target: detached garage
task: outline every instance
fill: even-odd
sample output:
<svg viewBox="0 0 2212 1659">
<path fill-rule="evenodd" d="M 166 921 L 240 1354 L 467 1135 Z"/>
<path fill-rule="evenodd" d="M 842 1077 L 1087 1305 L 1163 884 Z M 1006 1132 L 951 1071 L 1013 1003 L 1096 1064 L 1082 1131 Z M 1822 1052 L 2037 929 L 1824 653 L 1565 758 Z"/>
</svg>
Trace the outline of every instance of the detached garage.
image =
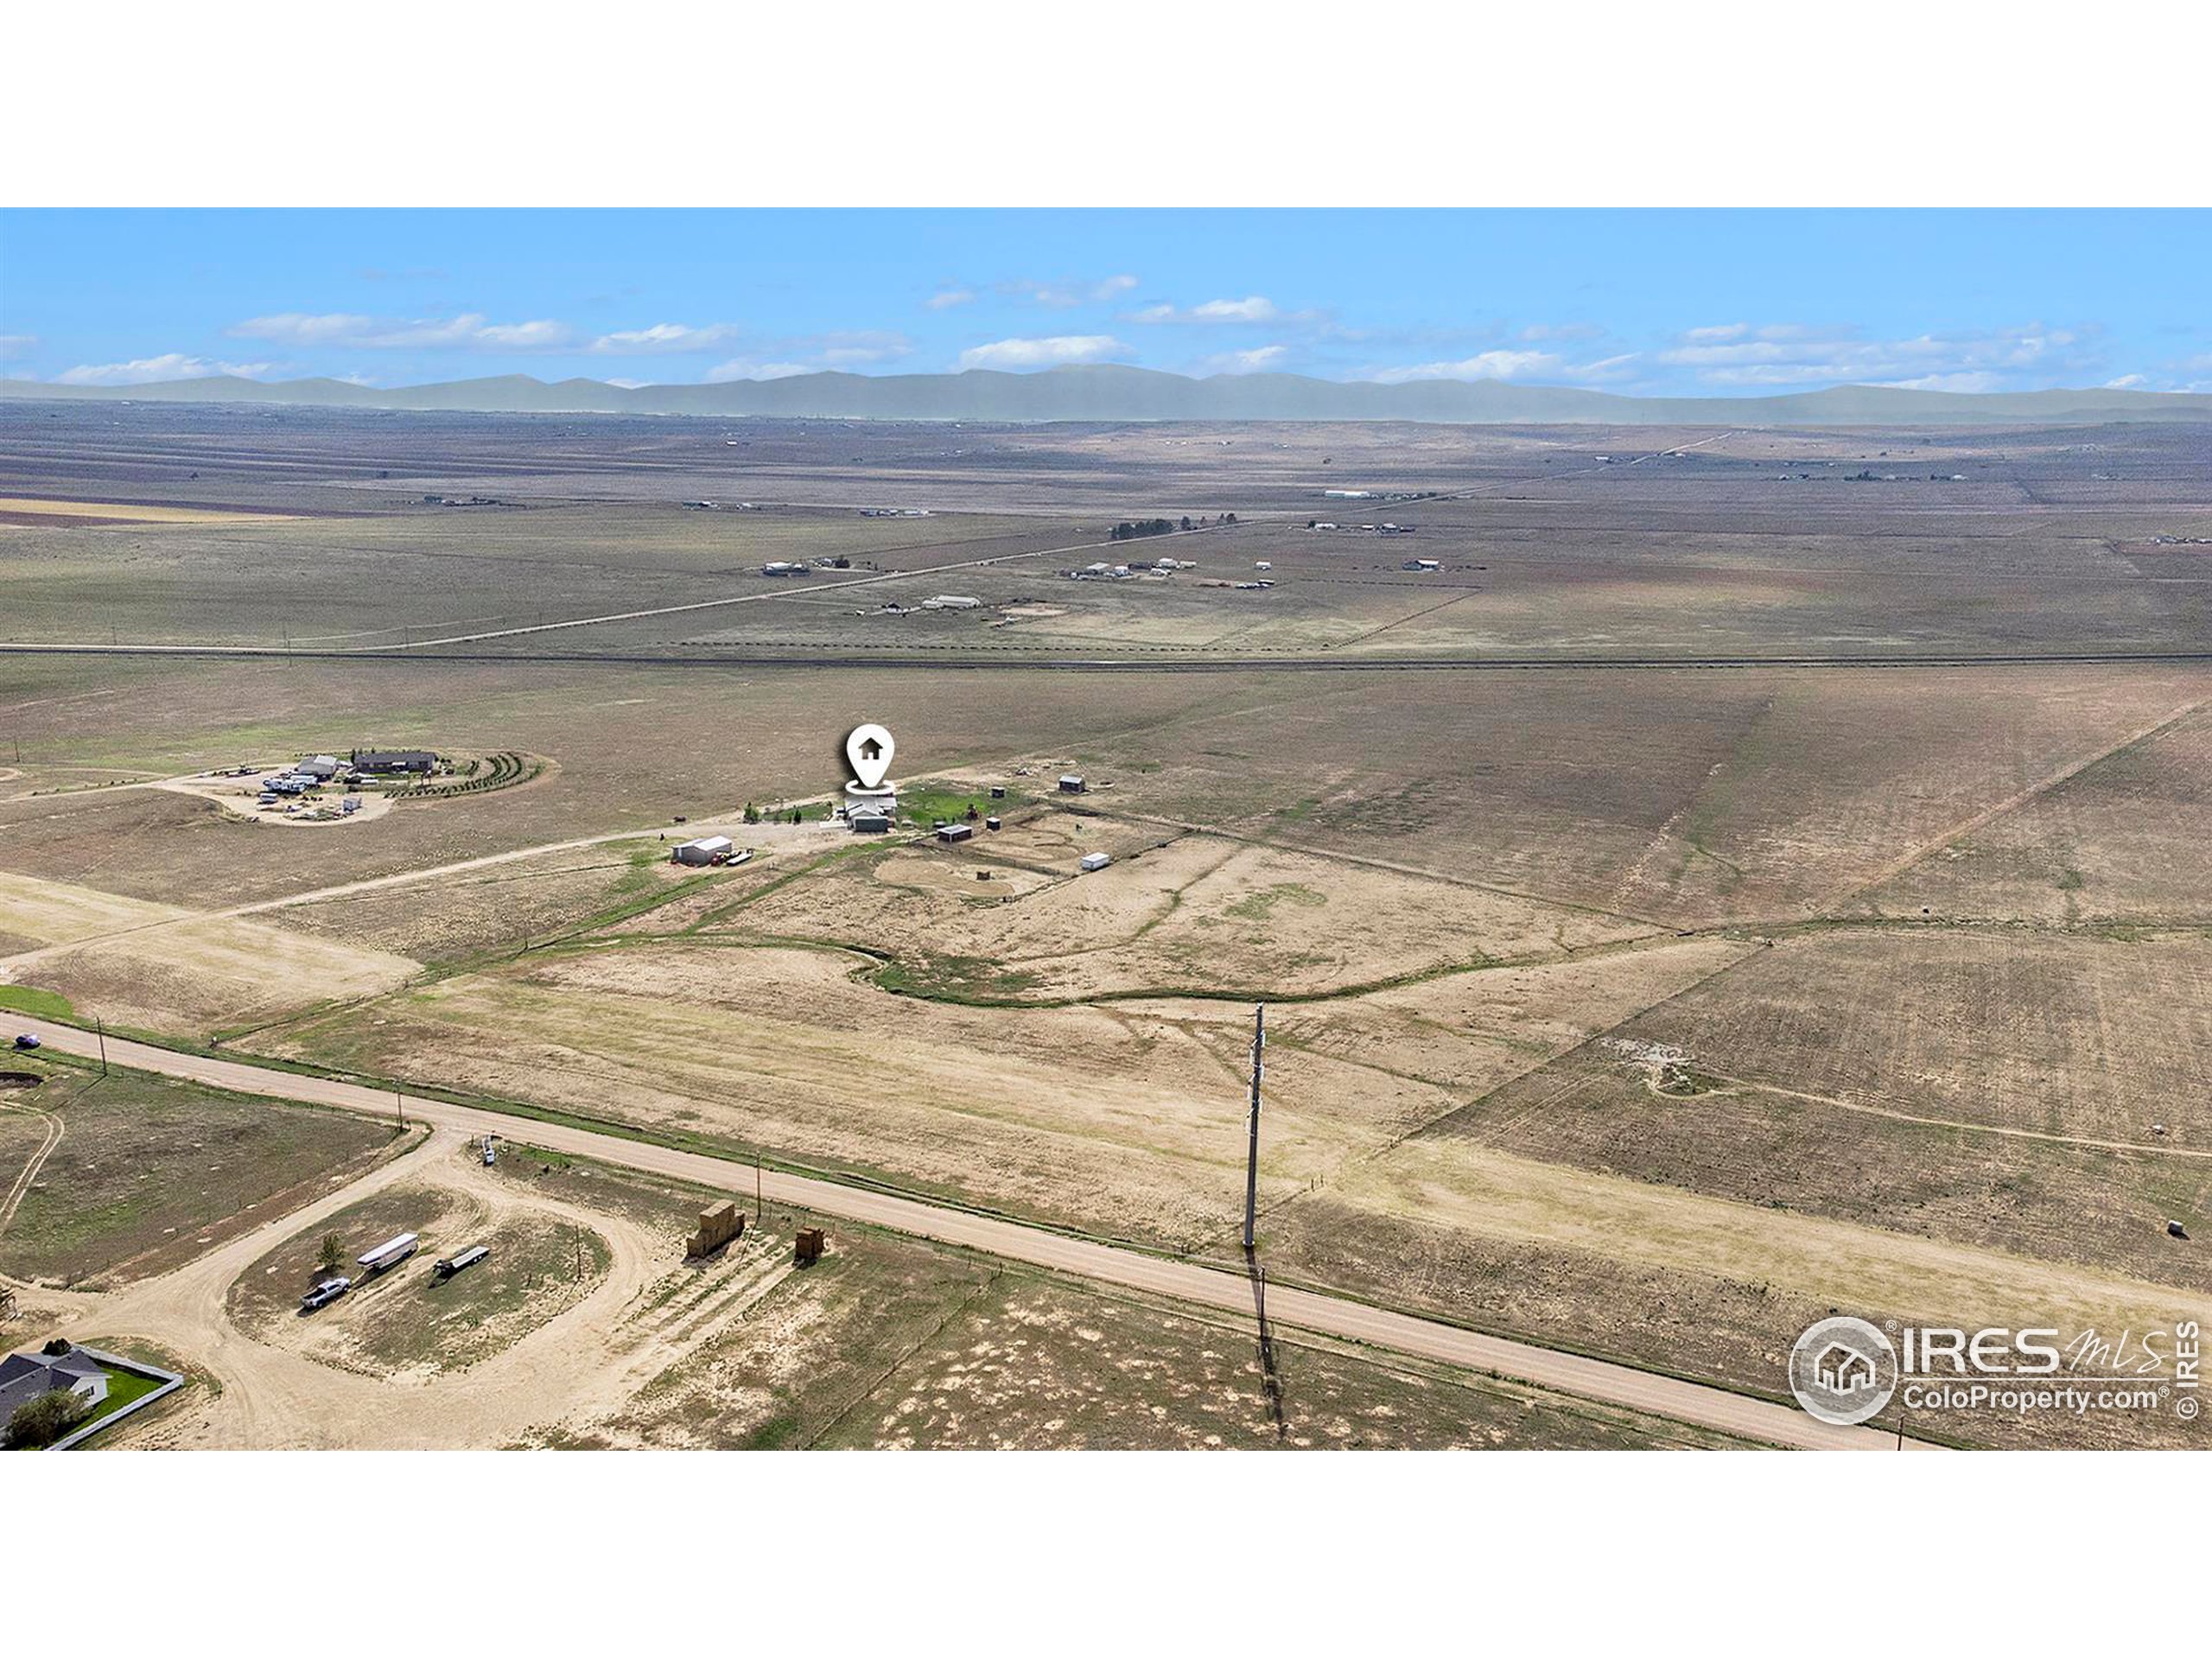
<svg viewBox="0 0 2212 1659">
<path fill-rule="evenodd" d="M 679 843 L 672 851 L 672 859 L 677 863 L 693 866 L 708 866 L 727 860 L 733 849 L 733 842 L 728 836 L 714 836 Z"/>
</svg>

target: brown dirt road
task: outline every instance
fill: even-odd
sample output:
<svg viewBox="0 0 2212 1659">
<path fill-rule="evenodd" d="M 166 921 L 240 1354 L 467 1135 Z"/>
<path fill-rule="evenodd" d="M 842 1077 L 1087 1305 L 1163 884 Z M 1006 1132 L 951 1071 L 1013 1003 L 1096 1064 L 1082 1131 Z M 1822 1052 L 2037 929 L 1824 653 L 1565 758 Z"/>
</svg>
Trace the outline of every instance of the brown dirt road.
<svg viewBox="0 0 2212 1659">
<path fill-rule="evenodd" d="M 1546 1349 L 1294 1287 L 1270 1285 L 1266 1306 L 1273 1322 L 1515 1379 L 1771 1445 L 1807 1449 L 1888 1449 L 1897 1444 L 1893 1433 L 1871 1427 L 1833 1428 L 1792 1408 L 1587 1357 Z M 919 1201 L 781 1172 L 765 1175 L 764 1191 L 780 1203 L 1176 1300 L 1239 1313 L 1253 1311 L 1254 1287 L 1244 1276 Z M 753 1172 L 734 1161 L 512 1115 L 414 1096 L 403 1096 L 408 1118 L 471 1135 L 494 1133 L 567 1154 L 734 1192 L 745 1190 Z M 398 1105 L 392 1094 L 363 1086 L 109 1038 L 106 1049 L 112 1062 L 230 1090 L 389 1116 Z M 222 1274 L 225 1286 L 245 1261 L 229 1262 L 234 1245 L 141 1289 L 150 1318 L 159 1311 L 158 1289 L 187 1275 Z M 65 1053 L 96 1055 L 93 1034 L 18 1015 L 16 1024 Z M 404 1158 L 369 1179 L 392 1179 L 416 1160 Z M 332 1374 L 302 1359 L 326 1390 Z M 287 1222 L 311 1225 L 319 1205 Z M 361 1196 L 357 1184 L 342 1201 Z"/>
</svg>

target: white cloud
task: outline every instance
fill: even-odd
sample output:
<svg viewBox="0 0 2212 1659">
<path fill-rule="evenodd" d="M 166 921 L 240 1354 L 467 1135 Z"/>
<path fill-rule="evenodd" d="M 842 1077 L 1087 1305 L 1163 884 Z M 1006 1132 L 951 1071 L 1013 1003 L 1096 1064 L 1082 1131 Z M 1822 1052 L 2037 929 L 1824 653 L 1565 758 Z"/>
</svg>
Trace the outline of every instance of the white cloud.
<svg viewBox="0 0 2212 1659">
<path fill-rule="evenodd" d="M 1776 388 L 1849 383 L 1957 391 L 1999 391 L 2031 376 L 2037 384 L 2096 372 L 2090 345 L 2072 331 L 2031 326 L 2018 329 L 1881 340 L 1862 340 L 1854 330 L 1790 324 L 1759 326 L 1733 325 L 1689 330 L 1673 346 L 1655 354 L 1660 363 L 1689 369 L 1706 385 L 1736 388 Z"/>
<path fill-rule="evenodd" d="M 938 292 L 923 302 L 926 308 L 932 310 L 942 310 L 971 302 L 977 297 L 971 289 L 950 286 Z"/>
<path fill-rule="evenodd" d="M 1908 378 L 1872 383 L 1885 388 L 1963 393 L 1986 393 L 2005 390 L 2005 377 L 1987 371 L 1963 371 L 1946 373 L 1935 373 Z"/>
<path fill-rule="evenodd" d="M 1265 296 L 1252 296 L 1239 299 L 1224 298 L 1211 300 L 1186 308 L 1165 302 L 1145 307 L 1130 315 L 1132 321 L 1147 323 L 1211 324 L 1259 324 L 1310 321 L 1315 314 L 1309 312 L 1287 313 Z"/>
<path fill-rule="evenodd" d="M 1556 353 L 1497 347 L 1463 359 L 1390 366 L 1371 371 L 1359 378 L 1391 385 L 1420 380 L 1539 380 L 1547 382 L 1592 385 L 1617 382 L 1631 378 L 1641 354 L 1630 352 L 1585 362 L 1571 362 Z"/>
<path fill-rule="evenodd" d="M 1136 276 L 1122 273 L 1096 280 L 1045 282 L 1018 280 L 997 284 L 999 293 L 1052 308 L 1066 308 L 1087 303 L 1104 303 L 1116 299 L 1139 285 Z"/>
<path fill-rule="evenodd" d="M 132 385 L 226 376 L 255 378 L 268 372 L 276 365 L 269 363 L 233 363 L 211 360 L 180 353 L 166 353 L 154 357 L 111 364 L 76 365 L 55 377 L 56 384 L 82 385 Z"/>
<path fill-rule="evenodd" d="M 238 323 L 226 331 L 232 337 L 267 340 L 296 347 L 336 346 L 377 349 L 454 347 L 516 350 L 551 350 L 574 345 L 576 335 L 568 325 L 550 320 L 535 320 L 509 324 L 492 324 L 483 314 L 468 313 L 444 319 L 389 319 L 354 314 L 307 314 L 293 312 L 254 317 Z"/>
<path fill-rule="evenodd" d="M 814 359 L 825 367 L 845 367 L 893 360 L 912 354 L 912 342 L 902 334 L 885 331 L 848 331 L 817 336 L 809 340 L 785 343 L 809 347 Z"/>
<path fill-rule="evenodd" d="M 785 361 L 761 361 L 741 357 L 710 368 L 702 378 L 707 383 L 720 383 L 736 380 L 766 380 L 782 378 L 818 372 L 806 364 Z"/>
<path fill-rule="evenodd" d="M 2105 382 L 2105 389 L 2139 389 L 2147 386 L 2147 377 L 2139 373 L 2129 373 L 2116 377 Z"/>
<path fill-rule="evenodd" d="M 963 350 L 959 359 L 962 369 L 982 368 L 1007 370 L 1029 369 L 1061 365 L 1093 363 L 1129 354 L 1129 348 L 1112 336 L 1094 334 L 1007 339 Z"/>
<path fill-rule="evenodd" d="M 1211 372 L 1227 374 L 1243 374 L 1267 371 L 1277 367 L 1287 353 L 1288 347 L 1276 344 L 1246 350 L 1224 353 L 1208 359 L 1205 366 Z"/>
<path fill-rule="evenodd" d="M 788 378 L 797 374 L 855 369 L 904 357 L 912 351 L 912 342 L 902 334 L 883 331 L 851 331 L 758 343 L 756 351 L 715 365 L 703 378 L 709 382 Z"/>
<path fill-rule="evenodd" d="M 1641 360 L 1642 353 L 1628 352 L 1584 363 L 1567 365 L 1560 371 L 1560 378 L 1576 383 L 1595 385 L 1621 381 L 1630 378 L 1637 372 L 1633 366 Z"/>
<path fill-rule="evenodd" d="M 1496 348 L 1464 359 L 1389 367 L 1374 372 L 1368 378 L 1388 385 L 1427 379 L 1513 379 L 1558 372 L 1563 361 L 1556 353 Z"/>
<path fill-rule="evenodd" d="M 486 346 L 523 350 L 553 349 L 570 345 L 575 337 L 567 325 L 546 319 L 510 325 L 487 325 L 478 329 L 471 343 Z"/>
<path fill-rule="evenodd" d="M 637 354 L 701 352 L 732 343 L 741 332 L 734 325 L 721 323 L 696 327 L 664 321 L 644 328 L 608 333 L 593 340 L 588 349 L 597 354 Z"/>
</svg>

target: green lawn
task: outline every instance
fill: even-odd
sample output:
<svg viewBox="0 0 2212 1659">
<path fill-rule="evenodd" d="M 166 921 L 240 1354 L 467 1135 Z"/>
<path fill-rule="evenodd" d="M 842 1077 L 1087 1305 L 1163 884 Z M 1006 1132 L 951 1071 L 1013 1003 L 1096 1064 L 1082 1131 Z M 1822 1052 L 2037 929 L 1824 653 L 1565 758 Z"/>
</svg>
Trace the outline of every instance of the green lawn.
<svg viewBox="0 0 2212 1659">
<path fill-rule="evenodd" d="M 68 1020 L 73 1016 L 73 1007 L 67 998 L 57 993 L 26 986 L 5 984 L 0 986 L 0 1007 L 56 1020 Z"/>
</svg>

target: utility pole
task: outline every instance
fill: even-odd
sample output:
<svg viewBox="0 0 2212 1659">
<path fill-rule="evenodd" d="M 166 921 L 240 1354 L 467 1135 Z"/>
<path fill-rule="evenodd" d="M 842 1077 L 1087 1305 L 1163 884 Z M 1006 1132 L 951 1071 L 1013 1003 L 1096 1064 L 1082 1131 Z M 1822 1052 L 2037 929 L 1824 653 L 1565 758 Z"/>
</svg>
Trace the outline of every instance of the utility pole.
<svg viewBox="0 0 2212 1659">
<path fill-rule="evenodd" d="M 762 1192 L 761 1157 L 760 1151 L 756 1147 L 756 1201 L 755 1228 L 757 1232 L 765 1224 Z"/>
<path fill-rule="evenodd" d="M 395 1086 L 394 1093 L 399 1126 L 404 1129 L 406 1125 L 404 1112 L 404 1096 L 398 1087 Z"/>
<path fill-rule="evenodd" d="M 1251 1065 L 1247 1186 L 1243 1239 L 1243 1249 L 1249 1255 L 1255 1248 L 1256 1186 L 1264 1042 L 1264 1004 L 1255 1005 Z"/>
<path fill-rule="evenodd" d="M 96 1033 L 99 1039 L 101 1074 L 104 1077 L 108 1075 L 108 1065 L 105 1046 L 104 1020 L 96 1015 Z"/>
</svg>

